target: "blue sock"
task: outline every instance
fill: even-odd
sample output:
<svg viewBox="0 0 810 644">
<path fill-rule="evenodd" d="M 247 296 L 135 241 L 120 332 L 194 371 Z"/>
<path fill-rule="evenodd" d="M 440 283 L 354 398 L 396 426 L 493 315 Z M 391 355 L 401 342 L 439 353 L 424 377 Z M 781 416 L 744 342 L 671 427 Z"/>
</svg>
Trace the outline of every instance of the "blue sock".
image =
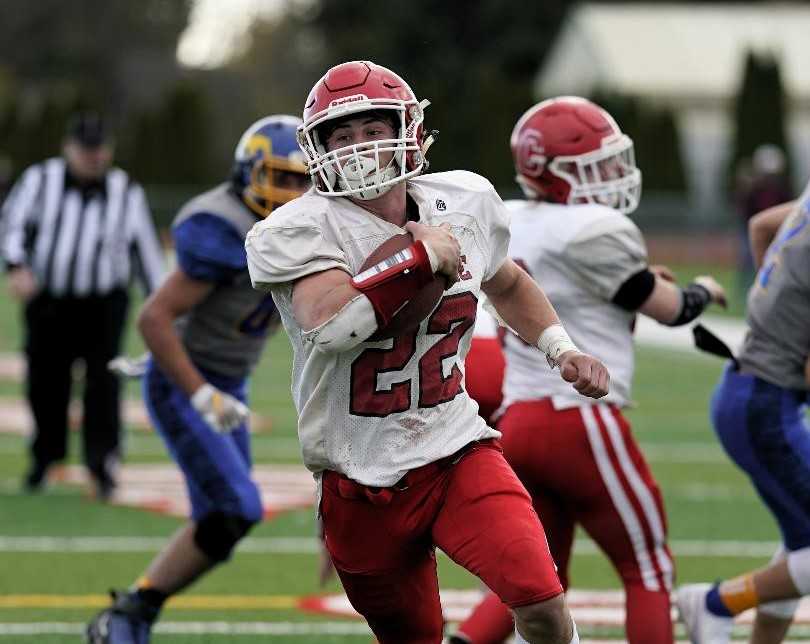
<svg viewBox="0 0 810 644">
<path fill-rule="evenodd" d="M 722 600 L 719 593 L 719 584 L 715 584 L 707 594 L 705 602 L 707 610 L 714 615 L 722 617 L 734 617 Z"/>
</svg>

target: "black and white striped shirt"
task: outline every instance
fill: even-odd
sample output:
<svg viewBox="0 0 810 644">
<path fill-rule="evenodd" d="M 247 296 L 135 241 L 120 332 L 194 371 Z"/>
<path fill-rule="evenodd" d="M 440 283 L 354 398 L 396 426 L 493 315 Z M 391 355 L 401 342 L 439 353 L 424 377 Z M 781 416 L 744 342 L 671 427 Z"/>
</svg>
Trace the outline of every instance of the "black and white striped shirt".
<svg viewBox="0 0 810 644">
<path fill-rule="evenodd" d="M 29 167 L 15 185 L 2 208 L 2 237 L 0 253 L 8 266 L 25 265 L 32 269 L 43 291 L 57 297 L 82 297 L 107 294 L 116 289 L 126 288 L 135 275 L 141 280 L 147 293 L 158 287 L 164 271 L 163 257 L 143 189 L 120 168 L 111 168 L 95 190 L 83 189 L 71 182 L 63 158 L 52 158 Z"/>
</svg>

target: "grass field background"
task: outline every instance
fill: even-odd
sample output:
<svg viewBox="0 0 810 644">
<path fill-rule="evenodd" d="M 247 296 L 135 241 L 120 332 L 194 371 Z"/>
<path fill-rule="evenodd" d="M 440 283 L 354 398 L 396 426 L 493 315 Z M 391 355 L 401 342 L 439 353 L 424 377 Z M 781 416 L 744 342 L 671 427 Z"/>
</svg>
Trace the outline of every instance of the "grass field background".
<svg viewBox="0 0 810 644">
<path fill-rule="evenodd" d="M 726 460 L 713 435 L 707 417 L 708 399 L 722 367 L 721 361 L 693 353 L 638 348 L 634 396 L 638 406 L 627 413 L 665 495 L 671 539 L 676 543 L 715 541 L 773 542 L 779 537 L 774 524 L 744 477 Z M 91 606 L 108 588 L 128 586 L 150 560 L 153 552 L 34 552 L 0 547 L 0 633 L 4 624 L 54 622 L 80 625 L 98 609 Z M 87 498 L 79 487 L 55 484 L 39 496 L 22 495 L 18 487 L 27 462 L 25 438 L 0 433 L 0 539 L 46 537 L 167 537 L 182 521 L 141 510 L 102 505 Z M 189 590 L 188 596 L 230 595 L 265 600 L 262 608 L 239 607 L 215 610 L 167 607 L 162 619 L 172 622 L 277 623 L 336 622 L 338 618 L 307 614 L 289 606 L 290 597 L 324 592 L 317 586 L 317 553 L 260 553 L 244 551 Z M 252 382 L 252 407 L 272 422 L 272 430 L 253 436 L 254 454 L 257 464 L 300 462 L 289 390 L 290 352 L 283 330 L 272 339 Z M 760 549 L 752 556 L 710 556 L 675 546 L 678 581 L 707 580 L 739 572 L 768 560 Z M 227 635 L 213 633 L 176 635 L 160 633 L 153 640 L 158 643 L 239 641 L 368 643 L 369 636 L 361 634 L 307 636 Z M 572 585 L 585 589 L 619 589 L 617 577 L 602 556 L 585 547 L 573 560 Z M 261 525 L 251 534 L 252 538 L 291 537 L 309 544 L 314 535 L 313 512 L 304 510 L 287 513 Z M 167 462 L 161 442 L 152 432 L 128 431 L 127 463 Z M 13 352 L 22 344 L 17 306 L 0 297 L 0 351 Z M 442 588 L 476 588 L 477 580 L 442 557 L 440 569 Z M 77 634 L 4 635 L 0 641 L 52 643 L 81 641 Z M 0 397 L 20 398 L 22 382 L 0 382 Z M 584 629 L 582 635 L 620 638 L 617 629 Z M 676 267 L 681 281 L 709 267 Z M 127 340 L 129 351 L 135 354 L 142 346 L 133 332 Z M 79 452 L 79 435 L 72 435 L 72 463 Z M 128 384 L 127 396 L 139 397 L 138 385 Z M 730 288 L 734 277 L 726 271 L 719 278 Z M 741 314 L 741 304 L 737 297 L 730 313 Z M 65 598 L 74 598 L 78 607 L 64 607 Z M 325 591 L 340 591 L 334 581 Z"/>
</svg>

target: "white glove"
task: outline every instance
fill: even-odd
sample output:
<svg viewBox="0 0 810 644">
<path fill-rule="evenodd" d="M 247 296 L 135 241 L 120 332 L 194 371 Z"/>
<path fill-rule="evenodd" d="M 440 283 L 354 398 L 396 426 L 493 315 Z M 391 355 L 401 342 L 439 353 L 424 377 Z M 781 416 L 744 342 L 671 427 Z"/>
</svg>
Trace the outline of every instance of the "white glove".
<svg viewBox="0 0 810 644">
<path fill-rule="evenodd" d="M 151 354 L 147 352 L 135 358 L 121 355 L 109 361 L 107 365 L 108 370 L 121 377 L 132 378 L 140 378 L 145 375 L 148 362 Z"/>
<path fill-rule="evenodd" d="M 248 419 L 250 412 L 246 405 L 228 393 L 219 390 L 206 382 L 195 391 L 190 400 L 193 407 L 212 428 L 219 432 L 228 432 L 235 429 Z"/>
</svg>

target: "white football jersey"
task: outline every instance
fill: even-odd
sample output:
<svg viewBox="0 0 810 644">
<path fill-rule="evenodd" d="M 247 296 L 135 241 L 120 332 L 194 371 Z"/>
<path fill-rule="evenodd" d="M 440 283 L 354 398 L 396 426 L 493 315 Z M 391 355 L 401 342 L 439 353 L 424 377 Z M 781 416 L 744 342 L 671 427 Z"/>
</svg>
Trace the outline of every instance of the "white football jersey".
<svg viewBox="0 0 810 644">
<path fill-rule="evenodd" d="M 565 329 L 580 350 L 602 360 L 610 371 L 610 392 L 603 400 L 622 406 L 629 405 L 634 364 L 632 331 L 635 315 L 610 302 L 621 285 L 630 277 L 647 267 L 646 247 L 640 231 L 630 218 L 611 208 L 595 204 L 563 205 L 521 200 L 505 202 L 511 214 L 511 238 L 509 255 L 538 282 L 555 308 Z M 510 332 L 506 337 L 505 352 L 507 365 L 504 386 L 504 407 L 516 401 L 551 397 L 556 409 L 581 405 L 587 401 L 549 367 L 544 356 Z"/>
<path fill-rule="evenodd" d="M 363 343 L 348 352 L 327 355 L 302 338 L 303 331 L 294 318 L 291 299 L 293 282 L 305 275 L 336 268 L 355 276 L 366 259 L 382 242 L 405 230 L 374 215 L 345 198 L 323 197 L 311 192 L 283 206 L 253 228 L 246 240 L 249 268 L 254 285 L 271 291 L 294 349 L 292 392 L 298 415 L 298 429 L 305 465 L 314 472 L 333 469 L 367 486 L 393 486 L 407 471 L 452 454 L 473 440 L 500 436 L 477 416 L 477 405 L 464 391 L 464 360 L 470 345 L 482 280 L 490 279 L 506 260 L 509 240 L 508 212 L 489 181 L 467 171 L 428 174 L 408 181 L 408 193 L 419 207 L 420 222 L 431 225 L 449 223 L 461 246 L 464 267 L 460 280 L 444 294 L 443 299 L 417 330 L 394 339 Z"/>
</svg>

